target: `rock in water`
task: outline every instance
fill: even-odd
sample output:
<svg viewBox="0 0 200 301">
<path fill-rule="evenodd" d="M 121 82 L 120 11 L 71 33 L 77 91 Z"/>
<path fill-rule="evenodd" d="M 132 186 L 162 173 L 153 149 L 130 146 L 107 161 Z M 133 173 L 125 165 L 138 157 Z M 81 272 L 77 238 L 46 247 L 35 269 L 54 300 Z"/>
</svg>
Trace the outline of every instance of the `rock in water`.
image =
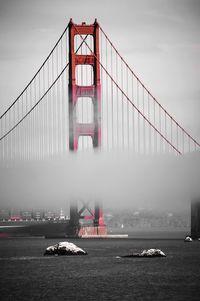
<svg viewBox="0 0 200 301">
<path fill-rule="evenodd" d="M 191 237 L 189 235 L 185 237 L 184 241 L 187 242 L 192 242 L 193 241 Z"/>
<path fill-rule="evenodd" d="M 138 253 L 122 256 L 123 257 L 166 257 L 165 253 L 163 252 L 159 249 L 147 249 L 149 250 L 144 250 L 140 253 Z"/>
<path fill-rule="evenodd" d="M 150 249 L 146 250 L 143 250 L 140 255 L 140 257 L 166 257 L 165 253 L 163 252 L 159 249 Z"/>
<path fill-rule="evenodd" d="M 75 245 L 75 244 L 67 242 L 59 242 L 58 244 L 51 246 L 47 247 L 47 249 L 45 251 L 44 255 L 87 255 L 87 252 L 80 248 Z"/>
</svg>

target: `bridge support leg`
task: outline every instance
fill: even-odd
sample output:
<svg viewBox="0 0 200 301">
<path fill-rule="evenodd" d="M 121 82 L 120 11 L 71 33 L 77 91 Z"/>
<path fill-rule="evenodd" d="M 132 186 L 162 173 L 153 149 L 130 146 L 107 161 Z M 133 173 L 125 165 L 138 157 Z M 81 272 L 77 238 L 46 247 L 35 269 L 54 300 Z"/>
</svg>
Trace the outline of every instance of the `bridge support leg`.
<svg viewBox="0 0 200 301">
<path fill-rule="evenodd" d="M 200 198 L 196 199 L 193 199 L 191 203 L 191 237 L 195 239 L 200 238 Z"/>
<path fill-rule="evenodd" d="M 67 233 L 69 236 L 76 237 L 78 236 L 80 228 L 79 220 L 78 207 L 78 202 L 76 201 L 71 201 L 70 204 L 70 219 L 69 226 L 67 230 Z"/>
<path fill-rule="evenodd" d="M 88 237 L 99 236 L 103 236 L 107 235 L 107 228 L 104 222 L 102 206 L 102 202 L 96 201 L 94 206 L 94 210 L 88 209 L 88 205 L 85 201 L 80 209 L 78 207 L 78 202 L 76 201 L 72 201 L 74 202 L 70 202 L 70 219 L 69 226 L 68 235 L 75 237 Z M 89 211 L 90 216 L 86 216 L 82 215 L 86 210 Z M 88 225 L 87 222 L 88 219 L 92 220 L 92 224 Z M 87 223 L 80 224 L 80 220 L 81 220 Z"/>
</svg>

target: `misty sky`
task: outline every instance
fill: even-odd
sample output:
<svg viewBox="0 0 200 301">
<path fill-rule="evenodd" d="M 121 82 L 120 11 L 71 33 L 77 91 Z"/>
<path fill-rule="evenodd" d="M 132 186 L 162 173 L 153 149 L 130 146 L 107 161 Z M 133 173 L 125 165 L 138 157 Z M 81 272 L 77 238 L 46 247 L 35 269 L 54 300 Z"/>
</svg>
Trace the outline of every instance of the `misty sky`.
<svg viewBox="0 0 200 301">
<path fill-rule="evenodd" d="M 1 115 L 20 93 L 41 65 L 51 50 L 71 18 L 77 23 L 84 21 L 91 23 L 97 18 L 102 27 L 126 61 L 158 100 L 193 137 L 200 141 L 200 89 L 199 85 L 200 67 L 200 0 L 96 0 L 0 0 L 0 113 Z M 143 161 L 143 159 L 118 158 L 110 160 L 103 156 L 97 161 L 66 161 L 67 170 L 62 163 L 56 162 L 49 166 L 48 162 L 42 166 L 34 165 L 22 166 L 18 169 L 1 171 L 0 176 L 0 201 L 3 205 L 12 200 L 19 204 L 33 204 L 38 205 L 42 202 L 47 205 L 54 203 L 56 198 L 58 207 L 66 202 L 66 198 L 77 197 L 76 191 L 88 198 L 90 193 L 92 199 L 96 193 L 105 200 L 110 200 L 114 207 L 117 201 L 122 206 L 126 200 L 128 205 L 134 201 L 135 205 L 146 204 L 146 200 L 151 200 L 148 206 L 155 205 L 160 201 L 160 207 L 172 206 L 178 208 L 182 207 L 180 201 L 190 200 L 190 189 L 184 185 L 189 182 L 196 185 L 194 191 L 199 191 L 199 155 L 190 166 L 187 160 L 184 164 L 170 160 L 170 167 L 166 161 L 160 168 L 159 161 Z M 12 191 L 8 188 L 12 182 Z M 88 172 L 86 178 L 85 173 L 86 168 Z M 91 190 L 89 183 L 93 185 Z"/>
<path fill-rule="evenodd" d="M 194 0 L 126 0 L 122 1 L 108 0 L 60 0 L 56 1 L 50 0 L 0 0 L 0 115 L 7 108 L 20 93 L 40 66 L 52 48 L 71 17 L 77 23 L 84 21 L 91 24 L 96 17 L 100 24 L 124 57 L 136 73 L 170 113 L 196 138 L 200 141 L 200 90 L 199 86 L 200 70 L 200 0 Z"/>
</svg>

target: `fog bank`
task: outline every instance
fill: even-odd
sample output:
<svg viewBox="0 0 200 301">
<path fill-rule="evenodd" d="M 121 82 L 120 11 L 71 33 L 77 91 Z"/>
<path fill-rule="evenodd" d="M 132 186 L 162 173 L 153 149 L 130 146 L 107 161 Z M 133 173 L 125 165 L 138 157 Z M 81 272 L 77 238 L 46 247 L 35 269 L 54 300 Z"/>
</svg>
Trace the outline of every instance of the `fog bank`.
<svg viewBox="0 0 200 301">
<path fill-rule="evenodd" d="M 150 156 L 134 155 L 130 153 L 96 153 L 92 154 L 69 154 L 65 157 L 54 158 L 54 160 L 37 161 L 24 163 L 17 162 L 13 167 L 0 167 L 0 201 L 1 207 L 26 209 L 56 209 L 69 207 L 69 201 L 74 199 L 83 200 L 102 200 L 105 208 L 130 208 L 141 207 L 162 210 L 183 210 L 189 208 L 191 198 L 200 196 L 200 187 L 199 183 L 200 175 L 200 154 L 196 153 L 185 156 L 168 156 L 170 155 Z"/>
</svg>

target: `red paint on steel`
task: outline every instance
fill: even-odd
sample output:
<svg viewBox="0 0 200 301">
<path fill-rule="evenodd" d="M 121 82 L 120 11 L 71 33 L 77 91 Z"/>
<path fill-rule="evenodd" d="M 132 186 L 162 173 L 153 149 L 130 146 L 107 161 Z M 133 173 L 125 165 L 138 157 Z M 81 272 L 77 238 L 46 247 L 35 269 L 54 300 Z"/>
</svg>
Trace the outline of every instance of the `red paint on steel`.
<svg viewBox="0 0 200 301">
<path fill-rule="evenodd" d="M 72 20 L 70 20 L 69 25 L 69 147 L 71 151 L 77 151 L 78 147 L 78 140 L 80 136 L 91 136 L 93 143 L 94 148 L 100 147 L 101 143 L 101 83 L 100 79 L 99 50 L 99 25 L 95 20 L 94 24 L 88 25 L 84 23 L 80 25 L 74 24 Z M 88 97 L 92 99 L 93 107 L 93 113 L 94 119 L 92 123 L 85 124 L 76 122 L 76 106 L 78 98 L 82 98 L 84 97 Z M 82 35 L 90 35 L 93 37 L 94 45 L 94 52 L 89 55 L 81 54 L 76 54 L 75 49 L 74 41 L 77 34 L 77 28 L 81 36 Z M 81 86 L 76 84 L 76 65 L 88 65 L 92 66 L 93 74 L 93 82 L 91 86 Z"/>
<path fill-rule="evenodd" d="M 117 83 L 111 75 L 104 66 L 98 59 L 99 64 L 111 80 L 120 91 L 122 94 L 127 100 L 135 109 L 143 118 L 163 139 L 164 140 L 179 154 L 181 155 L 182 154 L 177 147 L 176 147 L 159 131 L 150 121 L 137 107 L 131 100 L 128 96 L 123 90 Z M 91 49 L 85 40 L 83 38 L 81 34 L 78 30 L 76 26 L 75 27 L 75 28 L 77 32 L 81 37 L 83 41 L 91 52 L 93 51 Z M 96 58 L 97 60 L 97 57 Z"/>
<path fill-rule="evenodd" d="M 78 140 L 80 136 L 90 136 L 92 139 L 94 148 L 99 148 L 101 145 L 101 90 L 100 67 L 99 60 L 100 62 L 99 43 L 99 25 L 95 19 L 94 24 L 88 25 L 85 22 L 80 25 L 74 24 L 71 18 L 68 26 L 69 30 L 69 147 L 71 151 L 76 152 L 78 149 Z M 75 220 L 78 215 L 78 219 L 85 218 L 92 218 L 95 226 L 89 227 L 80 227 L 79 236 L 91 234 L 92 235 L 99 235 L 97 234 L 106 235 L 107 233 L 107 229 L 104 223 L 102 207 L 97 201 L 95 204 L 95 212 L 90 216 L 85 217 L 81 214 L 86 210 L 92 212 L 86 204 L 83 204 L 82 208 L 78 211 L 77 201 L 75 207 L 73 203 L 70 206 L 70 219 Z M 85 98 L 83 97 L 91 98 L 93 105 L 93 121 L 90 123 L 83 123 L 77 122 L 76 113 L 76 107 L 78 98 Z M 93 37 L 94 51 L 89 54 L 77 54 L 75 47 L 75 35 L 85 35 L 90 35 Z M 76 76 L 76 65 L 88 65 L 92 67 L 93 77 L 93 83 L 89 86 L 81 85 L 77 85 Z M 81 45 L 84 44 L 84 38 L 83 41 Z"/>
<path fill-rule="evenodd" d="M 84 237 L 84 236 L 88 237 L 91 236 L 95 236 L 100 235 L 98 236 L 103 236 L 107 235 L 107 228 L 104 224 L 103 226 L 95 226 L 85 227 L 81 227 L 80 231 L 79 232 L 79 237 Z"/>
</svg>

